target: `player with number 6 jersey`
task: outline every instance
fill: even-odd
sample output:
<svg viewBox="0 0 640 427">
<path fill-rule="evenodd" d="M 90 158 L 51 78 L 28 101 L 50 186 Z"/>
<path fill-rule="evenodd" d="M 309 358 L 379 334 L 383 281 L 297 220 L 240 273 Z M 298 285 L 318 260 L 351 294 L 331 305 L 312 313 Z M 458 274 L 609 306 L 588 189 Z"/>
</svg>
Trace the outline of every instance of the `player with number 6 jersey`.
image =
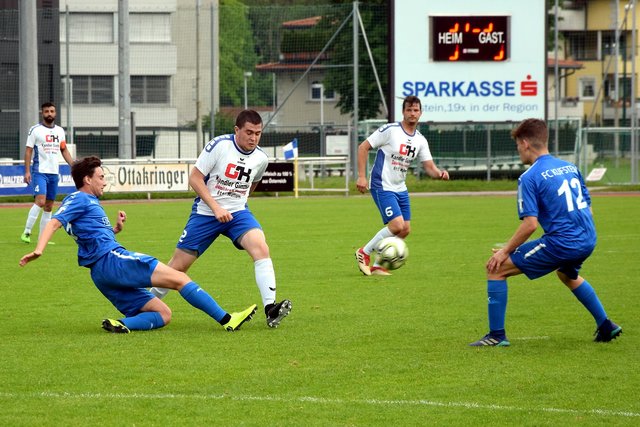
<svg viewBox="0 0 640 427">
<path fill-rule="evenodd" d="M 272 328 L 278 327 L 283 318 L 287 316 L 291 309 L 291 302 L 286 299 L 276 304 L 276 279 L 270 252 L 261 226 L 247 206 L 248 197 L 260 182 L 268 164 L 268 157 L 258 146 L 262 131 L 262 119 L 256 111 L 244 110 L 237 116 L 233 134 L 218 136 L 208 143 L 198 158 L 189 178 L 189 183 L 197 194 L 189 219 L 178 241 L 177 246 L 168 265 L 185 273 L 221 234 L 229 238 L 238 249 L 245 250 L 254 261 L 255 279 L 261 295 L 268 326 Z M 151 292 L 160 298 L 164 297 L 169 290 L 152 287 Z M 224 266 L 215 267 L 222 270 Z"/>
<path fill-rule="evenodd" d="M 493 250 L 493 254 L 486 264 L 487 278 L 489 333 L 469 345 L 477 347 L 490 346 L 510 346 L 505 329 L 505 320 L 507 300 L 507 277 L 524 273 L 530 279 L 535 279 L 555 271 L 560 281 L 568 287 L 593 317 L 596 323 L 595 341 L 606 342 L 613 340 L 622 333 L 622 328 L 608 318 L 603 306 L 591 285 L 579 273 L 582 265 L 595 249 L 596 233 L 591 210 L 591 200 L 582 176 L 575 165 L 551 156 L 548 150 L 548 130 L 545 122 L 538 119 L 527 119 L 512 131 L 522 164 L 531 165 L 518 179 L 517 208 L 521 224 L 504 246 Z M 545 233 L 539 238 L 527 241 L 536 230 L 539 224 Z"/>
<path fill-rule="evenodd" d="M 369 190 L 382 218 L 384 225 L 366 245 L 356 250 L 355 255 L 359 270 L 365 275 L 390 275 L 389 271 L 376 261 L 371 265 L 371 254 L 382 239 L 393 236 L 404 239 L 410 232 L 411 208 L 405 180 L 410 166 L 416 158 L 430 177 L 445 180 L 450 179 L 447 171 L 438 169 L 432 158 L 427 141 L 417 128 L 422 112 L 420 99 L 415 96 L 407 96 L 403 102 L 403 121 L 386 124 L 378 129 L 358 146 L 358 178 L 356 184 L 358 190 L 363 193 Z M 368 183 L 366 177 L 366 168 L 369 152 L 373 148 L 378 149 Z"/>
</svg>

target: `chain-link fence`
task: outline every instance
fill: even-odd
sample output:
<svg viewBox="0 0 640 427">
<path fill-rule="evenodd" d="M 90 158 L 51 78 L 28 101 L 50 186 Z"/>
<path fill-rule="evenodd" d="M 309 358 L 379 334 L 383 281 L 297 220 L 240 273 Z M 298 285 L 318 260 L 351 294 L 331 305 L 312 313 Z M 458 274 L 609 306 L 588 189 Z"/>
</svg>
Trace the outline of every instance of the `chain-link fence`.
<svg viewBox="0 0 640 427">
<path fill-rule="evenodd" d="M 279 156 L 279 148 L 296 137 L 301 156 L 349 155 L 351 147 L 354 67 L 353 46 L 354 5 L 270 6 L 247 7 L 235 0 L 202 3 L 185 0 L 129 1 L 129 63 L 133 144 L 132 157 L 193 159 L 198 155 L 199 147 L 213 135 L 232 132 L 236 114 L 246 106 L 258 110 L 267 124 L 261 143 L 271 156 Z M 38 9 L 38 47 L 40 55 L 40 102 L 53 101 L 59 106 L 57 123 L 66 128 L 78 156 L 97 154 L 105 158 L 118 158 L 119 92 L 118 2 L 65 2 L 48 1 L 52 7 Z M 419 128 L 428 140 L 437 163 L 459 175 L 483 178 L 514 177 L 523 170 L 509 133 L 514 124 L 428 124 Z M 381 94 L 388 94 L 388 6 L 357 4 L 361 23 L 358 50 L 359 125 L 357 141 L 362 141 L 387 119 Z M 606 164 L 611 182 L 629 182 L 630 129 L 582 136 L 579 121 L 560 121 L 556 147 L 554 122 L 550 121 L 551 151 L 576 162 L 586 171 L 594 165 Z M 17 127 L 19 114 L 18 71 L 19 11 L 0 5 L 0 157 L 17 160 L 27 135 L 19 135 Z M 589 35 L 567 34 L 568 49 L 586 59 L 591 58 L 593 41 Z M 580 97 L 590 96 L 589 80 L 580 83 Z M 610 98 L 612 84 L 606 86 L 605 98 Z M 626 74 L 622 77 L 624 94 L 626 89 Z"/>
</svg>

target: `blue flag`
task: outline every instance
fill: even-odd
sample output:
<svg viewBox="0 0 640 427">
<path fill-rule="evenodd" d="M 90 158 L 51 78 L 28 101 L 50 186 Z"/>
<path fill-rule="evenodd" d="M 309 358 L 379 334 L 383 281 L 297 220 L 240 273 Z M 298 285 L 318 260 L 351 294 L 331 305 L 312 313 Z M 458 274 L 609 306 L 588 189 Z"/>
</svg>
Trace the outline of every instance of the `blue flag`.
<svg viewBox="0 0 640 427">
<path fill-rule="evenodd" d="M 283 151 L 285 160 L 288 160 L 293 159 L 298 157 L 298 143 L 297 138 L 294 138 L 294 139 L 283 147 Z"/>
</svg>

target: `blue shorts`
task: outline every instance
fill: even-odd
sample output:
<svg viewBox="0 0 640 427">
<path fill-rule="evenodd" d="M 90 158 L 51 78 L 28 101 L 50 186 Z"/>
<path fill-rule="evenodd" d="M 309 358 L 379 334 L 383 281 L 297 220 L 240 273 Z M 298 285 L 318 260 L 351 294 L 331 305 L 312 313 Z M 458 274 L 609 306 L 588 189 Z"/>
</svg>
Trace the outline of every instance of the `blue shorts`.
<svg viewBox="0 0 640 427">
<path fill-rule="evenodd" d="M 560 249 L 544 236 L 539 239 L 530 241 L 523 244 L 510 254 L 510 257 L 515 266 L 521 271 L 530 279 L 535 279 L 557 270 L 565 274 L 572 279 L 576 279 L 584 261 L 590 256 L 593 251 L 594 247 L 578 248 L 567 250 Z"/>
<path fill-rule="evenodd" d="M 238 249 L 243 249 L 239 243 L 239 239 L 250 230 L 256 228 L 261 229 L 260 225 L 251 212 L 247 209 L 232 213 L 233 219 L 226 223 L 219 222 L 214 216 L 204 215 L 192 212 L 184 229 L 178 241 L 177 248 L 196 252 L 198 256 L 202 255 L 215 240 L 221 234 L 229 238 Z"/>
<path fill-rule="evenodd" d="M 47 174 L 36 172 L 32 174 L 32 181 L 31 183 L 33 191 L 34 196 L 42 195 L 46 195 L 46 200 L 55 200 L 58 190 L 59 174 Z"/>
<path fill-rule="evenodd" d="M 99 290 L 121 313 L 128 317 L 138 314 L 143 306 L 154 297 L 146 288 L 151 286 L 151 276 L 158 263 L 157 259 L 148 255 L 128 251 L 123 248 L 117 248 L 104 255 L 100 259 L 90 266 L 92 279 Z"/>
<path fill-rule="evenodd" d="M 396 217 L 402 216 L 405 221 L 410 221 L 411 215 L 409 196 L 407 191 L 395 193 L 395 192 L 373 189 L 370 190 L 370 191 L 374 201 L 381 215 L 384 225 Z"/>
</svg>

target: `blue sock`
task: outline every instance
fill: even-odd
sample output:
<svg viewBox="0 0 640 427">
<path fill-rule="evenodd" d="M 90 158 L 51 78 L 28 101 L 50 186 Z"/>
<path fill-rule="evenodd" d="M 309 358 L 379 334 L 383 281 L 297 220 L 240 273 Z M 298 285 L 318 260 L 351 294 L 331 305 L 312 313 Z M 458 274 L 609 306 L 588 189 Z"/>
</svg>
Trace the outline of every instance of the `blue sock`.
<svg viewBox="0 0 640 427">
<path fill-rule="evenodd" d="M 131 330 L 149 330 L 163 327 L 165 325 L 163 320 L 161 316 L 158 312 L 142 312 L 137 315 L 132 317 L 128 317 L 121 320 L 126 327 Z"/>
<path fill-rule="evenodd" d="M 490 332 L 495 333 L 495 335 L 505 335 L 505 319 L 508 293 L 506 280 L 487 280 L 488 308 L 489 326 Z"/>
<path fill-rule="evenodd" d="M 184 286 L 180 292 L 182 297 L 193 306 L 203 311 L 220 323 L 227 313 L 217 303 L 211 296 L 194 282 L 190 282 Z"/>
<path fill-rule="evenodd" d="M 600 326 L 607 318 L 607 316 L 603 306 L 591 285 L 586 280 L 576 288 L 572 290 L 573 293 L 576 297 L 594 317 L 597 326 Z"/>
</svg>

